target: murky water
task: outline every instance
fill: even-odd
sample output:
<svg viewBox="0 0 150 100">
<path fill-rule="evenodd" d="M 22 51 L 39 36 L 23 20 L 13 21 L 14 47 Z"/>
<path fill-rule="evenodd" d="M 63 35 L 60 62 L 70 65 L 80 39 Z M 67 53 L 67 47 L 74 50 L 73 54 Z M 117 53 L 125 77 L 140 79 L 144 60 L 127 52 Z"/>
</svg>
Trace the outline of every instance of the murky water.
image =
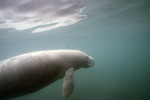
<svg viewBox="0 0 150 100">
<path fill-rule="evenodd" d="M 20 27 L 27 28 L 29 23 L 17 23 L 8 23 L 7 28 L 3 29 L 2 24 L 4 23 L 2 19 L 9 19 L 5 17 L 0 17 L 0 28 L 0 60 L 6 59 L 10 57 L 25 53 L 43 50 L 64 49 L 77 49 L 85 52 L 91 56 L 95 59 L 95 66 L 87 69 L 81 69 L 75 72 L 75 88 L 71 96 L 66 99 L 69 100 L 150 100 L 149 94 L 150 84 L 149 76 L 150 77 L 150 22 L 150 4 L 149 0 L 91 0 L 84 0 L 79 2 L 78 1 L 78 6 L 76 5 L 70 8 L 72 9 L 76 9 L 77 12 L 70 10 L 76 14 L 82 9 L 81 15 L 76 16 L 71 16 L 72 18 L 70 20 L 66 19 L 62 21 L 58 20 L 57 18 L 56 22 L 60 21 L 58 26 L 54 25 L 53 29 L 49 29 L 46 31 L 35 33 L 30 33 L 35 29 L 43 25 L 47 25 L 47 23 L 41 22 L 44 23 L 40 26 L 37 25 L 37 23 L 32 23 L 33 27 L 35 25 L 36 27 L 23 30 L 15 30 Z M 12 99 L 13 100 L 62 100 L 62 88 L 63 78 L 50 85 L 34 93 L 20 97 Z M 66 12 L 64 18 L 70 18 Z M 10 21 L 11 20 L 18 21 L 22 20 L 14 20 L 10 14 Z M 50 26 L 54 24 L 48 19 Z M 1 13 L 7 12 L 4 9 Z M 15 27 L 11 28 L 13 25 L 17 25 Z M 39 20 L 40 16 L 37 17 L 39 18 L 34 20 Z M 26 21 L 26 19 L 22 19 L 24 22 Z M 35 7 L 36 12 L 39 12 Z M 73 4 L 71 3 L 64 3 L 67 4 Z M 68 7 L 65 4 L 64 7 Z M 18 18 L 24 18 L 23 16 Z"/>
</svg>

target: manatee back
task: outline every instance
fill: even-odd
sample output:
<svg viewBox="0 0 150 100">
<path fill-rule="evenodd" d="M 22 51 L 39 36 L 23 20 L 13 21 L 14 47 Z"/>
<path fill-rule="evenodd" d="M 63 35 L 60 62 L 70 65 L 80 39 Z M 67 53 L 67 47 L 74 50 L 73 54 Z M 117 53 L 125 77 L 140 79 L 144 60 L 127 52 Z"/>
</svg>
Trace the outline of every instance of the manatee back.
<svg viewBox="0 0 150 100">
<path fill-rule="evenodd" d="M 36 55 L 29 54 L 18 56 L 0 62 L 0 98 L 9 97 L 13 97 L 20 96 L 26 94 L 31 93 L 40 89 L 57 80 L 59 76 L 58 76 L 60 72 L 58 71 L 62 70 L 57 68 L 61 68 L 62 65 L 56 64 L 52 62 L 53 60 L 45 54 L 40 53 Z"/>
</svg>

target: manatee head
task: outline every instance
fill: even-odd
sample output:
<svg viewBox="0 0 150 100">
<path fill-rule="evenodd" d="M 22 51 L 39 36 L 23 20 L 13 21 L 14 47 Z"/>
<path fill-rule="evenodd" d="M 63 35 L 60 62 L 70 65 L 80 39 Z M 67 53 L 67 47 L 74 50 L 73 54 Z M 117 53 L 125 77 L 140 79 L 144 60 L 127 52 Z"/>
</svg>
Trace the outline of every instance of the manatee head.
<svg viewBox="0 0 150 100">
<path fill-rule="evenodd" d="M 94 59 L 91 57 L 87 55 L 84 56 L 86 56 L 85 59 L 84 63 L 85 61 L 85 66 L 83 66 L 83 68 L 87 68 L 93 66 L 94 64 Z"/>
<path fill-rule="evenodd" d="M 94 65 L 94 59 L 83 52 L 78 50 L 74 50 L 72 53 L 68 53 L 70 54 L 70 59 L 72 59 L 72 62 L 75 68 L 75 69 L 82 68 L 86 68 L 90 67 Z"/>
</svg>

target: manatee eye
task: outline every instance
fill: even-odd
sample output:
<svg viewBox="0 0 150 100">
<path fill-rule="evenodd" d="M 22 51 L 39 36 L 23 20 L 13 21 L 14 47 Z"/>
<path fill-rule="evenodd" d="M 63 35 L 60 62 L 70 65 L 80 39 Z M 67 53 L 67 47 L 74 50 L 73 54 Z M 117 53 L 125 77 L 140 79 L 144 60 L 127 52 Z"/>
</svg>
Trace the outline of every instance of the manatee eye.
<svg viewBox="0 0 150 100">
<path fill-rule="evenodd" d="M 89 59 L 88 55 L 87 57 L 86 55 L 86 59 Z"/>
</svg>

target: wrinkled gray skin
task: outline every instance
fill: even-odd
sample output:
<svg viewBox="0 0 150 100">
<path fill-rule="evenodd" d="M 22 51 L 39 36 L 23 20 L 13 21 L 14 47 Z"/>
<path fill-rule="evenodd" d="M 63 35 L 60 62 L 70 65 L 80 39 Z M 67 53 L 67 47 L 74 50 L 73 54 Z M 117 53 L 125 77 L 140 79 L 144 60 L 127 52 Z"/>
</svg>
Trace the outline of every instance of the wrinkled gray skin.
<svg viewBox="0 0 150 100">
<path fill-rule="evenodd" d="M 80 51 L 76 50 L 53 50 L 49 51 L 42 51 L 25 54 L 18 56 L 10 58 L 0 62 L 0 100 L 4 98 L 12 98 L 34 92 L 48 85 L 65 76 L 63 86 L 63 97 L 65 98 L 71 95 L 74 85 L 74 79 L 73 72 L 78 69 L 82 67 L 87 68 L 93 65 L 95 63 L 94 62 L 93 58 Z"/>
</svg>

